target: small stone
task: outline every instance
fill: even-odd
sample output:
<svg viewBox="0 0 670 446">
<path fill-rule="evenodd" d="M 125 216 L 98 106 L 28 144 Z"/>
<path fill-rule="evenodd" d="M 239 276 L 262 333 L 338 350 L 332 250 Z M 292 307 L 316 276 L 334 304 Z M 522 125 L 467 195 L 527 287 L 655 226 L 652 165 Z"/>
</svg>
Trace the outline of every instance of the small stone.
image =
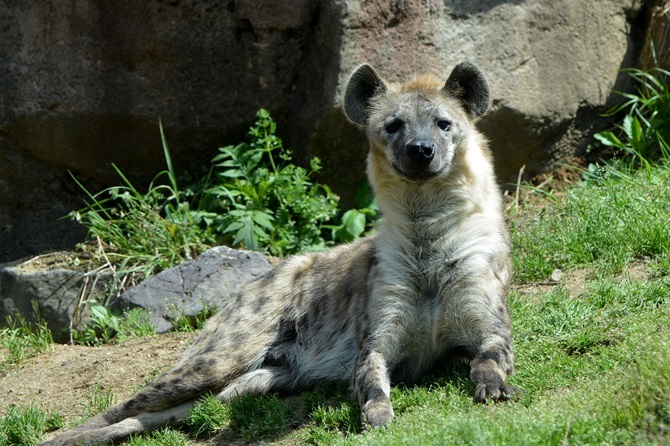
<svg viewBox="0 0 670 446">
<path fill-rule="evenodd" d="M 551 282 L 558 283 L 561 281 L 562 275 L 562 271 L 559 269 L 555 269 L 552 273 L 549 280 Z"/>
</svg>

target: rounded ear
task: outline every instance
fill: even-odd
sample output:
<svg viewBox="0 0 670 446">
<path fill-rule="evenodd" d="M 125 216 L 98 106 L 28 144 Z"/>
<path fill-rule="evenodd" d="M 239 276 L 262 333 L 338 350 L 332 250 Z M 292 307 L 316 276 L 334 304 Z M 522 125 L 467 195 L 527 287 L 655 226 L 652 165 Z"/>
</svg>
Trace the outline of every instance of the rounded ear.
<svg viewBox="0 0 670 446">
<path fill-rule="evenodd" d="M 384 82 L 373 68 L 367 64 L 363 64 L 354 70 L 350 77 L 345 90 L 343 107 L 346 115 L 351 121 L 360 125 L 366 125 L 369 113 L 370 101 L 372 97 L 386 90 L 386 86 Z"/>
<path fill-rule="evenodd" d="M 469 62 L 462 62 L 455 67 L 447 80 L 443 90 L 460 101 L 464 108 L 471 118 L 476 118 L 482 115 L 488 110 L 490 102 L 490 92 L 487 80 L 483 73 L 473 64 Z"/>
</svg>

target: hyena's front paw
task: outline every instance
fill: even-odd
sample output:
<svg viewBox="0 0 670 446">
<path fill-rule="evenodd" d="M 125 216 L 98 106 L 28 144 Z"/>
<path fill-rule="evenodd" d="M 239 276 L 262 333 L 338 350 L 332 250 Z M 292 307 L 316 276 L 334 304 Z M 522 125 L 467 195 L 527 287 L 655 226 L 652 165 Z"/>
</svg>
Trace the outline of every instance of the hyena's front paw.
<svg viewBox="0 0 670 446">
<path fill-rule="evenodd" d="M 474 403 L 484 403 L 488 400 L 498 401 L 510 399 L 517 389 L 506 384 L 503 373 L 500 368 L 495 362 L 490 360 L 484 361 L 478 361 L 476 360 L 472 362 L 470 376 L 476 387 L 474 397 Z"/>
<path fill-rule="evenodd" d="M 362 420 L 363 424 L 372 427 L 378 427 L 385 426 L 390 423 L 394 416 L 394 414 L 390 399 L 384 395 L 375 398 L 366 402 L 362 409 Z"/>
<path fill-rule="evenodd" d="M 497 375 L 489 377 L 491 379 L 475 380 L 476 387 L 474 397 L 474 403 L 484 403 L 489 399 L 495 401 L 506 400 L 510 399 L 516 390 L 514 387 L 507 385 L 501 377 Z"/>
</svg>

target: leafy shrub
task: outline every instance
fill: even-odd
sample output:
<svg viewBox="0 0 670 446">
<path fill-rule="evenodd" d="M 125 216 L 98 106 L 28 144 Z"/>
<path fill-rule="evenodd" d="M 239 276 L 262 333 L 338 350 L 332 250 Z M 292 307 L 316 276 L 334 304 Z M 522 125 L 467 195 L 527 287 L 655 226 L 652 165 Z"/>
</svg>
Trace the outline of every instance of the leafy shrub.
<svg viewBox="0 0 670 446">
<path fill-rule="evenodd" d="M 337 198 L 327 186 L 312 182 L 311 177 L 321 169 L 320 160 L 315 157 L 310 162 L 310 170 L 292 164 L 290 152 L 283 148 L 282 142 L 276 135 L 276 125 L 267 110 L 262 109 L 257 112 L 257 121 L 249 132 L 249 142 L 220 148 L 220 153 L 212 160 L 213 166 L 210 183 L 203 188 L 200 201 L 205 208 L 194 213 L 198 221 L 213 231 L 225 244 L 258 250 L 281 256 L 305 250 L 323 248 L 326 243 L 322 235 L 322 225 L 337 215 Z"/>
<path fill-rule="evenodd" d="M 633 68 L 626 70 L 634 81 L 636 85 L 636 91 L 632 93 L 618 92 L 625 100 L 607 112 L 605 116 L 614 116 L 623 111 L 625 115 L 621 124 L 616 125 L 620 137 L 611 131 L 601 132 L 593 136 L 599 143 L 618 149 L 624 156 L 630 158 L 633 162 L 633 168 L 643 167 L 649 169 L 649 162 L 657 162 L 664 159 L 670 159 L 670 92 L 670 87 L 668 83 L 670 72 L 656 66 L 647 72 L 642 70 Z"/>
</svg>

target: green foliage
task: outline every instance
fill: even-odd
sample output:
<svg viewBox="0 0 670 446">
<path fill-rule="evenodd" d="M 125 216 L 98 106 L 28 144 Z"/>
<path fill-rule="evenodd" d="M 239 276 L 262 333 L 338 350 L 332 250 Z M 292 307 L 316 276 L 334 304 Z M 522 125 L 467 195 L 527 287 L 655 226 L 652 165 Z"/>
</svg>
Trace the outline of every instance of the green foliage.
<svg viewBox="0 0 670 446">
<path fill-rule="evenodd" d="M 655 66 L 648 72 L 633 68 L 626 70 L 634 81 L 637 90 L 633 93 L 618 92 L 624 99 L 622 103 L 611 109 L 605 116 L 614 116 L 621 112 L 626 112 L 622 124 L 616 125 L 621 137 L 610 131 L 602 132 L 594 135 L 597 141 L 604 145 L 618 149 L 624 156 L 632 160 L 632 168 L 643 167 L 648 171 L 652 163 L 670 159 L 670 101 L 670 88 L 668 84 L 670 72 Z"/>
<path fill-rule="evenodd" d="M 325 241 L 321 233 L 321 226 L 337 214 L 337 198 L 327 186 L 312 182 L 311 177 L 321 169 L 320 160 L 314 157 L 310 162 L 310 171 L 292 164 L 290 152 L 284 149 L 281 141 L 276 135 L 276 125 L 267 110 L 261 109 L 257 114 L 257 121 L 249 132 L 250 142 L 219 148 L 220 154 L 213 159 L 213 178 L 202 192 L 201 203 L 206 204 L 206 209 L 201 209 L 195 214 L 199 222 L 205 225 L 227 244 L 265 252 L 280 256 L 325 246 Z"/>
<path fill-rule="evenodd" d="M 0 420 L 0 446 L 29 446 L 36 445 L 41 439 L 42 435 L 46 432 L 52 431 L 61 428 L 63 425 L 62 417 L 57 412 L 45 412 L 32 405 L 22 408 L 17 408 L 13 406 L 8 406 L 6 414 Z"/>
<path fill-rule="evenodd" d="M 207 232 L 203 231 L 195 224 L 189 204 L 179 186 L 161 124 L 160 129 L 167 169 L 156 175 L 145 193 L 141 193 L 121 171 L 117 166 L 113 166 L 123 185 L 108 188 L 94 195 L 78 182 L 90 201 L 84 209 L 71 213 L 71 217 L 88 229 L 90 237 L 99 240 L 107 260 L 121 267 L 115 277 L 122 278 L 125 274 L 140 271 L 145 277 L 194 257 L 212 244 L 213 240 Z"/>
<path fill-rule="evenodd" d="M 363 181 L 357 186 L 355 194 L 356 207 L 345 212 L 342 216 L 339 224 L 327 226 L 331 231 L 331 236 L 332 240 L 339 243 L 348 242 L 355 240 L 374 231 L 375 226 L 379 217 L 379 209 L 374 199 L 374 197 L 367 181 Z"/>
<path fill-rule="evenodd" d="M 8 354 L 4 356 L 0 366 L 0 372 L 23 362 L 24 360 L 34 356 L 46 350 L 53 342 L 52 335 L 45 322 L 38 316 L 38 321 L 34 324 L 27 323 L 24 317 L 19 313 L 15 319 L 10 316 L 6 318 L 8 327 L 0 330 L 0 347 L 6 349 Z M 37 306 L 33 301 L 33 307 L 37 315 Z"/>
<path fill-rule="evenodd" d="M 77 343 L 85 345 L 94 346 L 111 342 L 122 342 L 130 338 L 136 338 L 150 336 L 156 333 L 155 327 L 150 319 L 150 313 L 146 310 L 138 308 L 132 309 L 122 315 L 116 310 L 113 311 L 102 305 L 94 303 L 90 305 L 91 313 L 91 319 L 86 325 L 84 329 L 79 331 L 75 330 L 73 334 L 74 339 Z"/>
</svg>

